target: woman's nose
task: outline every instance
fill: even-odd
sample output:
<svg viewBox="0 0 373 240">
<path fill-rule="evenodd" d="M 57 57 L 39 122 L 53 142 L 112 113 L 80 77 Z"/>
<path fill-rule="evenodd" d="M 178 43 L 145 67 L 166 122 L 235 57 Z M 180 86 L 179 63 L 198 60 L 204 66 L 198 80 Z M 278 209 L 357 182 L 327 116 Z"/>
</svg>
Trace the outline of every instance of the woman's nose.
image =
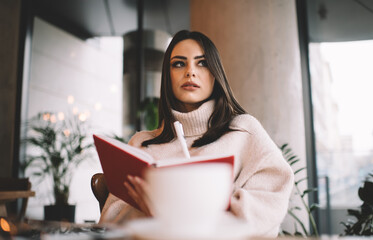
<svg viewBox="0 0 373 240">
<path fill-rule="evenodd" d="M 195 71 L 193 67 L 189 67 L 186 72 L 186 77 L 195 77 L 196 75 L 195 76 Z"/>
</svg>

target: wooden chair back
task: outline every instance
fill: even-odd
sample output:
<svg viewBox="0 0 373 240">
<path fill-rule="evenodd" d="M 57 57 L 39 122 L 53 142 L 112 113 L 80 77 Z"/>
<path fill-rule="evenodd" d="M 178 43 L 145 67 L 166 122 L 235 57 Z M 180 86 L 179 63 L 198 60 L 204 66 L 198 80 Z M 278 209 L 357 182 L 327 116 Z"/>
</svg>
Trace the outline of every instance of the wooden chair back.
<svg viewBox="0 0 373 240">
<path fill-rule="evenodd" d="M 100 212 L 101 212 L 107 199 L 109 192 L 107 187 L 105 178 L 103 173 L 97 173 L 93 175 L 91 179 L 91 188 L 94 195 L 98 201 L 99 202 Z"/>
</svg>

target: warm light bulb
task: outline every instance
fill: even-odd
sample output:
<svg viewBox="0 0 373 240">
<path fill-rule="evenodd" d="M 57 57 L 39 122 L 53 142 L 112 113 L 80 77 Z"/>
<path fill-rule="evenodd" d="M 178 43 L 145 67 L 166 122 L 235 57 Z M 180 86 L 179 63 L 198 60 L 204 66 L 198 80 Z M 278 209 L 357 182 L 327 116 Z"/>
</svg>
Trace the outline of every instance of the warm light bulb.
<svg viewBox="0 0 373 240">
<path fill-rule="evenodd" d="M 72 111 L 74 115 L 77 115 L 79 111 L 77 107 L 74 107 Z"/>
<path fill-rule="evenodd" d="M 48 113 L 44 113 L 43 115 L 43 119 L 44 121 L 48 121 L 50 118 L 50 114 Z"/>
<path fill-rule="evenodd" d="M 63 132 L 66 137 L 69 137 L 70 133 L 70 130 L 69 129 L 65 129 Z"/>
<path fill-rule="evenodd" d="M 55 123 L 57 120 L 56 116 L 54 114 L 50 116 L 50 121 L 53 123 Z"/>
<path fill-rule="evenodd" d="M 86 114 L 82 113 L 80 114 L 79 115 L 79 120 L 83 122 L 87 120 L 87 118 Z"/>
<path fill-rule="evenodd" d="M 68 105 L 69 104 L 73 104 L 75 100 L 73 96 L 71 95 L 70 94 L 67 98 Z"/>
<path fill-rule="evenodd" d="M 58 114 L 58 118 L 61 122 L 62 121 L 66 118 L 65 117 L 63 112 L 59 112 Z"/>
<path fill-rule="evenodd" d="M 0 225 L 2 230 L 6 232 L 10 232 L 10 226 L 8 222 L 3 218 L 1 218 L 0 221 Z"/>
</svg>

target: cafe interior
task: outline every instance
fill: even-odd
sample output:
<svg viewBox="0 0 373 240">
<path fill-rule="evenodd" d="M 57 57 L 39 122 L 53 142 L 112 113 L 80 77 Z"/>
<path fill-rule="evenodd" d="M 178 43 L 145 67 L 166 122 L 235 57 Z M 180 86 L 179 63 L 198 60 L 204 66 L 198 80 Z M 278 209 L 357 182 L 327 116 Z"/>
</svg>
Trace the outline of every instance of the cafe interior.
<svg viewBox="0 0 373 240">
<path fill-rule="evenodd" d="M 281 225 L 279 237 L 343 238 L 373 235 L 373 115 L 371 108 L 373 85 L 373 1 L 367 0 L 94 0 L 0 0 L 0 232 L 0 239 L 60 239 L 166 239 L 167 235 L 147 231 L 147 225 L 134 226 L 134 233 L 124 225 L 103 226 L 98 223 L 101 211 L 109 192 L 92 138 L 92 134 L 103 134 L 127 142 L 137 131 L 154 129 L 158 126 L 157 107 L 159 97 L 163 56 L 174 34 L 183 29 L 202 32 L 212 40 L 219 50 L 230 85 L 237 100 L 246 111 L 257 118 L 280 149 L 294 172 L 295 180 L 287 214 Z M 237 226 L 223 233 L 215 233 L 207 239 L 249 239 Z M 74 142 L 66 140 L 70 136 L 80 140 Z"/>
</svg>

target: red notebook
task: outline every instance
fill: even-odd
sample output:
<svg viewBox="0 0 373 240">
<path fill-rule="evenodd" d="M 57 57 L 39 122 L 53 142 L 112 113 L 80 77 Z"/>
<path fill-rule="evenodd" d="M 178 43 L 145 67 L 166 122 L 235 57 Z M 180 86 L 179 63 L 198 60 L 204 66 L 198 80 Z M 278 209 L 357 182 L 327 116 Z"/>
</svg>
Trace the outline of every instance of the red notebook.
<svg viewBox="0 0 373 240">
<path fill-rule="evenodd" d="M 191 157 L 190 159 L 184 158 L 174 158 L 155 161 L 152 156 L 142 150 L 106 136 L 93 135 L 94 141 L 104 174 L 108 189 L 111 193 L 134 207 L 139 208 L 133 199 L 129 195 L 123 184 L 127 179 L 128 175 L 143 177 L 143 174 L 146 169 L 150 167 L 165 167 L 178 166 L 190 164 L 207 163 L 226 163 L 232 165 L 232 172 L 233 174 L 234 155 L 226 156 L 213 156 L 206 158 L 206 156 Z"/>
</svg>

